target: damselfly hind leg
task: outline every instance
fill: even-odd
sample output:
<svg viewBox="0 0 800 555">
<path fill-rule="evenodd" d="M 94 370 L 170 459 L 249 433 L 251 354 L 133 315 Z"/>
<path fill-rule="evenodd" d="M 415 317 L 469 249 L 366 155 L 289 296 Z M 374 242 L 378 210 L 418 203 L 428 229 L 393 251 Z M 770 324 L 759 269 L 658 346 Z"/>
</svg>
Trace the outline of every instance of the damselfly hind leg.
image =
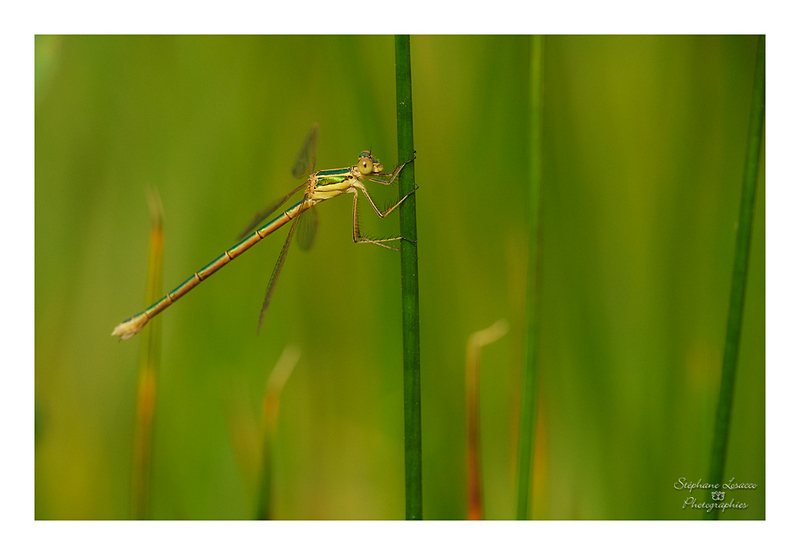
<svg viewBox="0 0 800 555">
<path fill-rule="evenodd" d="M 412 194 L 419 188 L 418 186 L 404 196 L 396 203 L 392 206 L 382 211 L 378 209 L 375 203 L 364 186 L 357 182 L 353 186 L 357 189 L 353 191 L 354 195 L 353 214 L 353 241 L 356 243 L 371 243 L 392 250 L 397 251 L 400 249 L 384 244 L 393 241 L 405 240 L 416 243 L 416 241 L 400 236 L 382 239 L 371 239 L 363 236 L 360 231 L 359 224 L 357 203 L 358 199 L 358 190 L 362 191 L 373 208 L 380 218 L 384 218 L 406 200 Z"/>
</svg>

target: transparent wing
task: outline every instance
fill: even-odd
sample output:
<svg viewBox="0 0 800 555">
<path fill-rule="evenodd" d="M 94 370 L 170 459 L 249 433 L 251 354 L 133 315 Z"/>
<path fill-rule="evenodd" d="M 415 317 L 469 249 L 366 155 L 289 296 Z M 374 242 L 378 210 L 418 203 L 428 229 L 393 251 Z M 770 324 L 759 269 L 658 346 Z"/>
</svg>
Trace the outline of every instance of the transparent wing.
<svg viewBox="0 0 800 555">
<path fill-rule="evenodd" d="M 301 213 L 298 217 L 293 220 L 290 229 L 272 273 L 265 295 L 264 301 L 261 309 L 257 331 L 259 331 L 266 312 L 268 308 L 279 276 L 285 261 L 291 241 L 299 222 L 300 218 L 305 213 Z"/>
<path fill-rule="evenodd" d="M 250 233 L 255 229 L 268 217 L 294 195 L 308 185 L 308 180 L 283 197 L 270 204 L 263 210 L 257 213 L 243 231 L 239 234 L 238 239 L 241 239 Z"/>
<path fill-rule="evenodd" d="M 298 155 L 293 168 L 292 173 L 295 178 L 306 177 L 313 172 L 315 161 L 315 155 L 318 131 L 318 123 L 315 122 L 310 130 Z M 308 185 L 308 180 L 288 194 L 272 203 L 255 215 L 245 229 L 239 234 L 238 238 L 242 239 L 251 232 L 269 216 L 295 194 Z M 313 243 L 313 233 L 309 245 Z"/>
<path fill-rule="evenodd" d="M 300 220 L 298 224 L 298 246 L 305 251 L 310 250 L 313 245 L 319 222 L 319 217 L 316 207 L 314 206 L 302 213 L 299 217 Z"/>
<path fill-rule="evenodd" d="M 318 123 L 315 122 L 312 127 L 301 149 L 293 166 L 292 173 L 295 178 L 299 178 L 307 176 L 313 171 L 315 164 L 315 157 L 318 129 Z"/>
</svg>

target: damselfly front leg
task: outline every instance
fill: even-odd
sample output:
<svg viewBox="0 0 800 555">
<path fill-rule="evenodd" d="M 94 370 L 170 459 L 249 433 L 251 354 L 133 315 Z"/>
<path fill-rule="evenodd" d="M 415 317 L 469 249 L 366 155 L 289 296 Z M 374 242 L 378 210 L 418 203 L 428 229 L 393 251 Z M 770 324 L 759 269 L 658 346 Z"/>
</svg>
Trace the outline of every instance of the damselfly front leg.
<svg viewBox="0 0 800 555">
<path fill-rule="evenodd" d="M 390 177 L 389 181 L 380 180 L 373 177 L 367 177 L 370 181 L 383 184 L 388 185 L 392 184 L 403 168 L 409 163 L 415 160 L 416 156 L 414 155 L 411 159 L 398 166 L 393 172 L 389 174 L 377 173 L 373 173 L 372 176 L 379 177 Z"/>
</svg>

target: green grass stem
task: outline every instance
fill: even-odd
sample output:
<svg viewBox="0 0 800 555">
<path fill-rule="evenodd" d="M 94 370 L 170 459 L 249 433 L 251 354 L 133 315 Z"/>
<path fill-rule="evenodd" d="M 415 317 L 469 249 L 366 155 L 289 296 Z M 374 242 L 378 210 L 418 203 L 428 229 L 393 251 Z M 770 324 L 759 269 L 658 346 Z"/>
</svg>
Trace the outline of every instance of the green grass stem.
<svg viewBox="0 0 800 555">
<path fill-rule="evenodd" d="M 422 519 L 421 401 L 420 374 L 420 348 L 416 208 L 416 194 L 410 196 L 399 206 L 400 233 L 406 240 L 400 242 L 404 378 L 405 477 L 406 519 Z M 410 44 L 410 36 L 395 36 L 398 163 L 411 159 L 414 155 Z M 415 163 L 409 163 L 398 177 L 401 197 L 413 190 L 415 183 Z"/>
<path fill-rule="evenodd" d="M 529 497 L 531 486 L 533 451 L 535 436 L 538 387 L 538 371 L 537 362 L 539 347 L 539 296 L 541 219 L 541 180 L 543 89 L 543 62 L 544 40 L 542 36 L 531 37 L 530 75 L 530 127 L 531 131 L 530 152 L 530 180 L 528 247 L 526 297 L 526 321 L 523 374 L 519 429 L 517 469 L 517 519 L 527 519 L 529 515 Z"/>
<path fill-rule="evenodd" d="M 716 415 L 709 476 L 709 484 L 722 484 L 729 436 L 735 379 L 741 332 L 752 231 L 754 206 L 765 114 L 765 36 L 760 36 L 758 44 L 756 66 L 743 181 L 735 250 L 734 264 L 721 379 Z M 718 508 L 704 514 L 706 519 L 718 519 Z M 708 489 L 708 503 L 714 503 L 711 497 L 713 490 Z"/>
</svg>

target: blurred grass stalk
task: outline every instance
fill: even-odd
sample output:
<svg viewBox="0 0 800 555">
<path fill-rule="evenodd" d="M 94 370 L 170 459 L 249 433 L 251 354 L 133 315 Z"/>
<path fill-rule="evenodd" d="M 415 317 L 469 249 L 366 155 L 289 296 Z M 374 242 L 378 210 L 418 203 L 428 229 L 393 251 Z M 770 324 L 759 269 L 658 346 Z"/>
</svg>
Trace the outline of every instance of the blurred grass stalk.
<svg viewBox="0 0 800 555">
<path fill-rule="evenodd" d="M 484 518 L 482 480 L 480 460 L 479 421 L 479 371 L 481 351 L 483 346 L 493 343 L 506 334 L 508 330 L 508 323 L 502 318 L 486 329 L 473 333 L 467 341 L 466 354 L 466 396 L 467 418 L 467 460 L 468 504 L 467 519 L 472 520 L 480 520 Z"/>
<path fill-rule="evenodd" d="M 420 350 L 416 208 L 416 194 L 410 196 L 399 206 L 400 235 L 408 240 L 401 241 L 401 282 L 404 376 L 405 482 L 406 519 L 422 519 L 421 407 L 420 382 Z M 398 148 L 398 164 L 411 159 L 414 155 L 410 44 L 410 38 L 406 35 L 397 35 L 395 40 L 396 87 Z M 415 180 L 415 163 L 409 163 L 399 175 L 400 198 L 414 189 Z"/>
<path fill-rule="evenodd" d="M 152 461 L 153 426 L 158 364 L 160 357 L 160 319 L 155 321 L 145 330 L 139 365 L 134 437 L 134 457 L 132 485 L 133 505 L 133 515 L 135 519 L 149 519 L 150 477 Z M 163 273 L 164 239 L 163 228 L 163 210 L 160 198 L 156 189 L 149 186 L 146 190 L 151 222 L 145 306 L 149 306 L 161 296 Z"/>
<path fill-rule="evenodd" d="M 257 511 L 257 519 L 268 520 L 274 518 L 273 503 L 273 475 L 276 431 L 281 396 L 284 386 L 299 360 L 301 353 L 299 348 L 290 345 L 285 348 L 268 379 L 263 402 L 263 435 L 262 466 Z"/>
<path fill-rule="evenodd" d="M 543 87 L 543 62 L 544 40 L 543 36 L 532 36 L 531 40 L 530 97 L 531 138 L 530 145 L 530 172 L 531 184 L 529 202 L 529 222 L 526 303 L 526 322 L 523 375 L 519 430 L 517 470 L 517 519 L 527 519 L 531 479 L 537 398 L 538 392 L 538 368 L 537 364 L 539 337 L 539 295 L 541 222 L 542 140 Z"/>
<path fill-rule="evenodd" d="M 758 41 L 756 65 L 743 183 L 735 249 L 735 255 L 721 379 L 716 416 L 709 477 L 709 484 L 722 484 L 729 436 L 734 388 L 743 314 L 752 230 L 754 206 L 765 114 L 765 36 L 760 36 Z M 719 515 L 717 508 L 704 513 L 706 519 L 717 519 Z M 708 489 L 708 504 L 715 503 L 712 499 L 713 489 Z"/>
</svg>

